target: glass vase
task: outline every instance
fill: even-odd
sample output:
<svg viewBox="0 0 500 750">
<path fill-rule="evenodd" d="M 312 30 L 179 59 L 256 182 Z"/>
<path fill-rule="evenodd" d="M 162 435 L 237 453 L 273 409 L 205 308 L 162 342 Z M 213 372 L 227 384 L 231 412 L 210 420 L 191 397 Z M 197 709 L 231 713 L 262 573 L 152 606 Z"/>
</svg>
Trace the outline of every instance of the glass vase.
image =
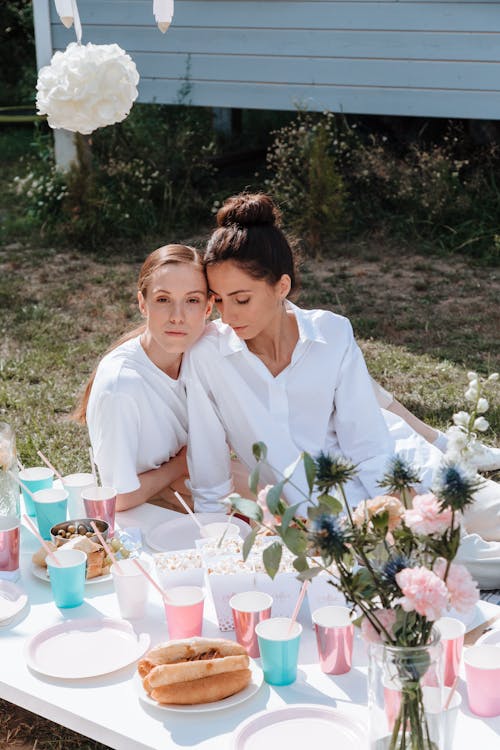
<svg viewBox="0 0 500 750">
<path fill-rule="evenodd" d="M 16 476 L 18 472 L 14 432 L 10 426 L 4 422 L 0 422 L 0 517 L 20 517 L 20 493 L 19 488 L 12 474 Z"/>
<path fill-rule="evenodd" d="M 435 711 L 436 697 L 438 706 L 442 706 L 442 665 L 439 633 L 433 631 L 429 643 L 423 646 L 409 647 L 369 643 L 369 686 L 370 750 L 444 750 L 442 742 L 443 727 L 442 712 Z"/>
</svg>

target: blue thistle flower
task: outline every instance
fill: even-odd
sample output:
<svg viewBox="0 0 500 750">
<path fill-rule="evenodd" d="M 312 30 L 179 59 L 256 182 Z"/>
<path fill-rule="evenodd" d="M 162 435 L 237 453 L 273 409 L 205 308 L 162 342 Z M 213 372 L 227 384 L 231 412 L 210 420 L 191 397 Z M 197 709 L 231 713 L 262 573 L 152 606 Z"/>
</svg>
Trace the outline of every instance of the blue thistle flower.
<svg viewBox="0 0 500 750">
<path fill-rule="evenodd" d="M 356 475 L 356 466 L 351 463 L 342 456 L 334 456 L 321 452 L 314 460 L 316 467 L 316 476 L 315 481 L 317 489 L 322 492 L 328 493 L 331 487 L 342 485 L 351 479 Z"/>
<path fill-rule="evenodd" d="M 388 559 L 382 568 L 381 575 L 382 580 L 389 585 L 397 587 L 396 576 L 401 570 L 412 566 L 410 561 L 405 555 L 397 555 Z"/>
<path fill-rule="evenodd" d="M 380 487 L 386 488 L 391 492 L 401 492 L 411 486 L 420 482 L 420 477 L 411 464 L 398 454 L 391 458 L 386 471 L 381 481 L 378 483 Z"/>
<path fill-rule="evenodd" d="M 347 536 L 337 516 L 326 513 L 321 513 L 311 521 L 308 539 L 315 553 L 319 554 L 328 564 L 332 559 L 342 557 L 343 554 L 348 551 L 346 546 Z"/>
<path fill-rule="evenodd" d="M 435 494 L 441 502 L 442 509 L 449 508 L 454 511 L 462 511 L 474 501 L 473 494 L 483 485 L 483 480 L 475 474 L 462 468 L 460 465 L 451 463 L 443 463 L 438 469 L 434 477 L 433 490 Z"/>
</svg>

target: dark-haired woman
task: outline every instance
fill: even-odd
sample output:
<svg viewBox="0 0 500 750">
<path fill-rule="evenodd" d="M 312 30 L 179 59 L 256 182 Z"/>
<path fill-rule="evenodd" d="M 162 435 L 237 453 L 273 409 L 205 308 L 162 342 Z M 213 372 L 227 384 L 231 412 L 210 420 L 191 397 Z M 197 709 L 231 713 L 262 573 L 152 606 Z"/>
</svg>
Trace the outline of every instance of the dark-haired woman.
<svg viewBox="0 0 500 750">
<path fill-rule="evenodd" d="M 274 483 L 281 478 L 281 472 L 295 461 L 301 451 L 342 454 L 358 466 L 358 476 L 345 487 L 351 504 L 381 493 L 378 483 L 395 451 L 405 456 L 420 472 L 422 483 L 415 488 L 423 492 L 431 486 L 433 475 L 443 454 L 419 436 L 400 417 L 380 409 L 361 353 L 347 318 L 322 310 L 302 310 L 287 299 L 296 284 L 292 251 L 279 225 L 279 214 L 269 196 L 245 194 L 228 199 L 217 214 L 218 226 L 208 244 L 205 263 L 209 286 L 222 319 L 208 326 L 204 335 L 188 354 L 187 371 L 189 435 L 188 459 L 193 497 L 216 503 L 232 490 L 228 445 L 249 469 L 253 466 L 252 443 L 261 440 L 268 446 L 268 467 L 262 481 Z M 497 485 L 490 482 L 467 521 L 469 533 L 461 555 L 484 587 L 500 585 L 500 542 L 486 543 L 484 539 L 500 540 L 500 493 Z M 291 504 L 302 502 L 308 485 L 301 466 L 292 483 L 285 486 L 284 495 Z"/>
<path fill-rule="evenodd" d="M 153 498 L 163 500 L 164 504 L 181 509 L 169 486 L 180 479 L 180 487 L 184 488 L 183 478 L 187 476 L 185 450 L 188 429 L 185 390 L 180 376 L 184 352 L 201 336 L 211 310 L 206 281 L 199 254 L 191 247 L 180 245 L 167 245 L 152 252 L 143 263 L 138 280 L 138 301 L 144 324 L 121 338 L 102 359 L 90 379 L 74 416 L 79 421 L 87 424 L 96 462 L 103 484 L 117 488 L 117 510 L 125 510 Z"/>
</svg>

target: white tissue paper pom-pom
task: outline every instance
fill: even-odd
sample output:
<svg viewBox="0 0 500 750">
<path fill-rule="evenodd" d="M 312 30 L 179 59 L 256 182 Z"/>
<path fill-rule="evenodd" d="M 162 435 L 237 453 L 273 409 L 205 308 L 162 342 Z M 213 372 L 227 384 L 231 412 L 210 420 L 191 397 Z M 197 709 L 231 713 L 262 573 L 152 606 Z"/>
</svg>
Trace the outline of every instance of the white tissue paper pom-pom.
<svg viewBox="0 0 500 750">
<path fill-rule="evenodd" d="M 139 76 L 135 63 L 129 55 L 117 44 L 101 45 L 70 43 L 64 52 L 55 52 L 50 64 L 40 69 L 37 84 L 37 110 L 39 114 L 47 114 L 50 127 L 63 129 L 88 135 L 96 129 L 121 121 L 126 118 L 138 94 L 137 87 Z"/>
</svg>

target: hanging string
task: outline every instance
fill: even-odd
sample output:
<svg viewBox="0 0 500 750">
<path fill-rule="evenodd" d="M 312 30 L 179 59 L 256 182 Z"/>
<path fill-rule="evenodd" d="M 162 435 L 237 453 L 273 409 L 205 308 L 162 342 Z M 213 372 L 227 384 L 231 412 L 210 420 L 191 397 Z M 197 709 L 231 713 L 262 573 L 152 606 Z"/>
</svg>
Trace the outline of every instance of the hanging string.
<svg viewBox="0 0 500 750">
<path fill-rule="evenodd" d="M 169 27 L 172 21 L 174 12 L 174 0 L 153 0 L 153 13 L 159 29 L 163 33 L 165 33 Z"/>
</svg>

